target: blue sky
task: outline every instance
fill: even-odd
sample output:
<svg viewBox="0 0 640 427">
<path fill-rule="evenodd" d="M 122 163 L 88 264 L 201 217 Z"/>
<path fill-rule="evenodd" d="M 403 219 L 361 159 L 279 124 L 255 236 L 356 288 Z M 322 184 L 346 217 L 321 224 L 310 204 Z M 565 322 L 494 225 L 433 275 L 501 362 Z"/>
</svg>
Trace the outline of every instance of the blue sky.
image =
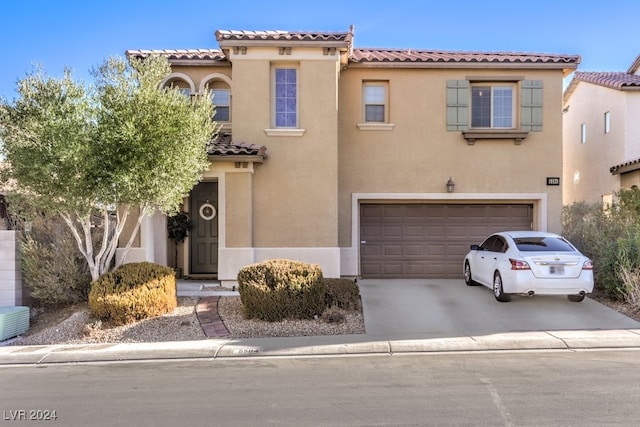
<svg viewBox="0 0 640 427">
<path fill-rule="evenodd" d="M 217 48 L 214 33 L 216 29 L 314 31 L 347 31 L 350 25 L 355 25 L 355 45 L 359 47 L 380 47 L 474 51 L 514 51 L 581 55 L 580 71 L 625 71 L 640 53 L 640 44 L 636 33 L 640 4 L 637 0 L 613 0 L 602 2 L 543 0 L 528 1 L 506 0 L 466 0 L 455 2 L 397 0 L 384 2 L 369 0 L 276 1 L 206 0 L 5 0 L 0 18 L 0 36 L 3 60 L 0 67 L 0 98 L 14 99 L 16 82 L 40 63 L 49 75 L 60 76 L 65 66 L 69 66 L 78 80 L 89 80 L 89 70 L 111 55 L 122 55 L 128 49 Z"/>
</svg>

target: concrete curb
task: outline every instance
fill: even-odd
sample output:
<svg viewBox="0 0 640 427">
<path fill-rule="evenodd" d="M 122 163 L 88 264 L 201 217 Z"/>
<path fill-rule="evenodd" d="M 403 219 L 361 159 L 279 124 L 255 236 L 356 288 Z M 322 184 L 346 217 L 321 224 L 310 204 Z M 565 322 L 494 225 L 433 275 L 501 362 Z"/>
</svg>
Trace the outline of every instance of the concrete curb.
<svg viewBox="0 0 640 427">
<path fill-rule="evenodd" d="M 624 330 L 548 331 L 498 334 L 482 336 L 442 338 L 417 337 L 392 339 L 367 335 L 347 335 L 279 338 L 225 339 L 213 339 L 179 342 L 68 345 L 36 346 L 0 346 L 0 365 L 31 365 L 65 363 L 80 363 L 155 360 L 190 359 L 231 359 L 261 357 L 300 357 L 323 356 L 428 353 L 494 351 L 558 350 L 640 348 L 640 329 Z"/>
</svg>

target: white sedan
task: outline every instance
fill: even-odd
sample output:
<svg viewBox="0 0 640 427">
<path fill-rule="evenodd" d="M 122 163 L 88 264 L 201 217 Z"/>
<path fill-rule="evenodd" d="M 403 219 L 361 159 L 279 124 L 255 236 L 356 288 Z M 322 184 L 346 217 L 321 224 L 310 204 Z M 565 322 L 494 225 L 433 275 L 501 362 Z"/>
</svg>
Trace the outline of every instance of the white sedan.
<svg viewBox="0 0 640 427">
<path fill-rule="evenodd" d="M 505 302 L 510 301 L 510 294 L 535 295 L 567 295 L 570 301 L 581 302 L 587 294 L 593 291 L 594 282 L 592 261 L 581 253 L 569 242 L 561 236 L 551 233 L 532 231 L 512 231 L 492 234 L 480 245 L 471 245 L 471 249 L 465 257 L 463 267 L 465 283 L 470 286 L 481 284 L 493 290 L 496 301 Z"/>
</svg>

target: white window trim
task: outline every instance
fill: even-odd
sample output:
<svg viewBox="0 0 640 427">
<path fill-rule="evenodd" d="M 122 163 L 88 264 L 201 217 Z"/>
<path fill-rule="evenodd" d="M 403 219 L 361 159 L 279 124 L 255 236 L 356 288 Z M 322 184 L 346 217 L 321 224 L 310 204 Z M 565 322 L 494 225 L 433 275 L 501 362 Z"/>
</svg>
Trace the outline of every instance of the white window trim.
<svg viewBox="0 0 640 427">
<path fill-rule="evenodd" d="M 611 129 L 610 115 L 610 111 L 606 111 L 604 114 L 604 133 L 606 134 L 610 133 Z"/>
<path fill-rule="evenodd" d="M 587 128 L 586 123 L 582 123 L 580 129 L 580 140 L 581 144 L 585 144 L 587 141 Z"/>
<path fill-rule="evenodd" d="M 307 129 L 299 128 L 271 128 L 269 129 L 264 129 L 265 135 L 272 137 L 296 137 L 303 136 Z"/>
<path fill-rule="evenodd" d="M 390 131 L 394 129 L 395 125 L 396 124 L 390 123 L 369 122 L 365 123 L 361 123 L 357 124 L 358 129 L 362 131 Z"/>
</svg>

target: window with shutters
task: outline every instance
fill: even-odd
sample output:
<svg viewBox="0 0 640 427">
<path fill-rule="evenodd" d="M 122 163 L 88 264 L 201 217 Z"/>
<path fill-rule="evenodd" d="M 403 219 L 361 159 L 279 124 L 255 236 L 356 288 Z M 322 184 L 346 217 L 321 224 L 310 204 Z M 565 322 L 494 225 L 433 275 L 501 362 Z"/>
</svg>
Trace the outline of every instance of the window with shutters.
<svg viewBox="0 0 640 427">
<path fill-rule="evenodd" d="M 447 80 L 447 131 L 460 131 L 469 144 L 473 144 L 478 139 L 512 139 L 517 145 L 527 136 L 529 131 L 542 131 L 542 80 L 525 80 L 520 77 L 506 78 L 502 81 L 498 79 L 494 80 L 479 77 L 465 80 Z"/>
<path fill-rule="evenodd" d="M 494 84 L 483 84 L 471 85 L 471 128 L 486 128 L 509 129 L 513 128 L 514 120 L 514 85 Z"/>
</svg>

